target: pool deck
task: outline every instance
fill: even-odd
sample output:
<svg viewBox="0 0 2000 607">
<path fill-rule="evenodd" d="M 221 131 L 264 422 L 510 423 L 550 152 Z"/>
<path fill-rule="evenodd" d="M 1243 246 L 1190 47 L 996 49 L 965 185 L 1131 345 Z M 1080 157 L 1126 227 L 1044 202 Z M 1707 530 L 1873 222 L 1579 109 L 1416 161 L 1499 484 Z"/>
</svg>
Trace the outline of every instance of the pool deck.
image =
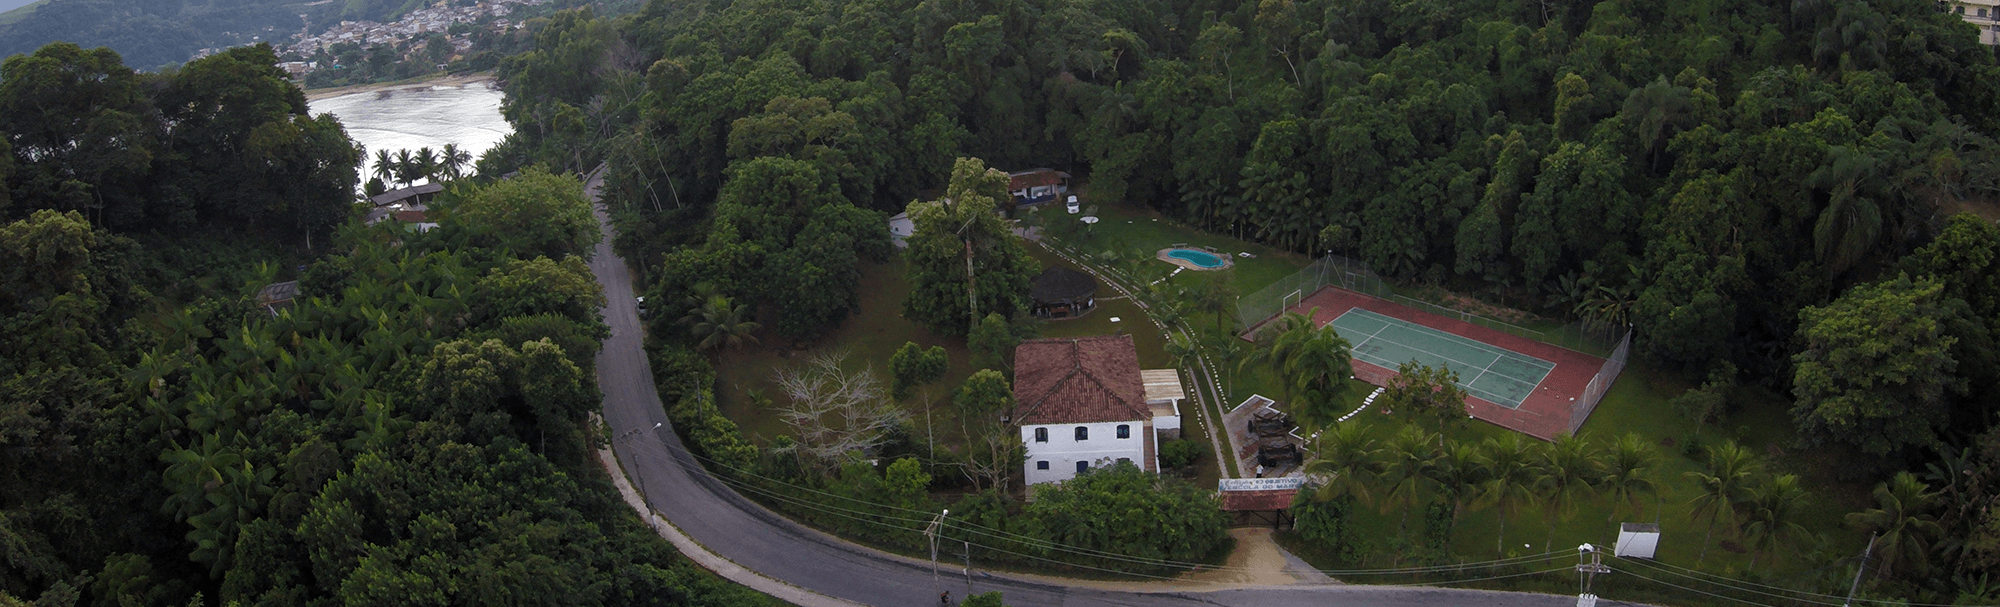
<svg viewBox="0 0 2000 607">
<path fill-rule="evenodd" d="M 1157 259 L 1191 271 L 1213 271 L 1227 269 L 1233 266 L 1234 262 L 1230 254 L 1216 251 L 1203 247 L 1182 245 L 1169 247 L 1160 249 L 1156 254 Z M 1213 256 L 1220 261 L 1220 265 L 1209 267 L 1199 265 L 1191 261 L 1171 256 L 1170 253 L 1176 250 L 1184 250 L 1200 252 Z"/>
</svg>

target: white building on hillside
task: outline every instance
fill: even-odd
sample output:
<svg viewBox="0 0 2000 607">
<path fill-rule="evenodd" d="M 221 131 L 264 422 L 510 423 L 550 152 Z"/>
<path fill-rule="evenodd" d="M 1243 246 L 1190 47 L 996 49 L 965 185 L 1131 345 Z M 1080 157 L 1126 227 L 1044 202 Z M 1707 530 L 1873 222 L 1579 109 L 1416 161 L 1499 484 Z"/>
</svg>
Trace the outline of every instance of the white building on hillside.
<svg viewBox="0 0 2000 607">
<path fill-rule="evenodd" d="M 2000 0 L 1952 0 L 1947 8 L 1963 20 L 1976 26 L 1979 31 L 1980 42 L 1989 45 L 2000 44 Z"/>
<path fill-rule="evenodd" d="M 1156 420 L 1162 412 L 1149 405 L 1133 341 L 1129 335 L 1030 340 L 1016 347 L 1015 408 L 1010 420 L 1019 427 L 1026 448 L 1025 475 L 1028 484 L 1064 481 L 1099 465 L 1126 460 L 1149 472 L 1158 472 Z M 1179 429 L 1177 409 L 1168 404 L 1172 428 Z"/>
</svg>

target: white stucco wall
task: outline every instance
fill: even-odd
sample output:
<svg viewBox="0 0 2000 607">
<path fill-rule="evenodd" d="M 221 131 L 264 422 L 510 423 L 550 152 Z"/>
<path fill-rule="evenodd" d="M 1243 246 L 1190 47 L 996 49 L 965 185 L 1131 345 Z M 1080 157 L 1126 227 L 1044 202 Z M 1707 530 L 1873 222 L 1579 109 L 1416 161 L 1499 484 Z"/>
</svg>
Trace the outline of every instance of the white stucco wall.
<svg viewBox="0 0 2000 607">
<path fill-rule="evenodd" d="M 1064 481 L 1076 476 L 1076 462 L 1083 461 L 1095 469 L 1101 460 L 1129 459 L 1135 465 L 1145 468 L 1147 463 L 1142 461 L 1147 433 L 1146 423 L 1135 421 L 1077 424 L 1028 425 L 1021 428 L 1023 442 L 1026 446 L 1025 475 L 1027 484 Z M 1035 428 L 1047 428 L 1048 438 L 1047 442 L 1036 442 Z M 1086 441 L 1075 441 L 1074 436 L 1076 427 L 1088 428 Z M 1119 425 L 1129 426 L 1129 438 L 1118 439 L 1116 430 Z M 1049 462 L 1048 470 L 1039 469 L 1038 462 Z"/>
</svg>

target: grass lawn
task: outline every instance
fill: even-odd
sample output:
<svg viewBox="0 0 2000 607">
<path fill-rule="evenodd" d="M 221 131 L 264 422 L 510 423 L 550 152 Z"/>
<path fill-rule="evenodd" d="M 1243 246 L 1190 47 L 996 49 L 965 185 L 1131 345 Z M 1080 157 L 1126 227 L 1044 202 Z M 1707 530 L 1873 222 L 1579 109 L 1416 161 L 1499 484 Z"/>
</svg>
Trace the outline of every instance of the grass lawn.
<svg viewBox="0 0 2000 607">
<path fill-rule="evenodd" d="M 1041 326 L 1041 336 L 1051 338 L 1122 334 L 1132 335 L 1141 368 L 1151 369 L 1172 368 L 1173 364 L 1165 350 L 1166 336 L 1137 304 L 1110 286 L 1100 284 L 1097 294 L 1097 307 L 1083 317 L 1044 322 Z M 1198 410 L 1198 400 L 1192 397 L 1181 405 L 1183 438 L 1207 443 L 1211 434 Z M 1212 487 L 1221 475 L 1211 451 L 1205 449 L 1195 465 L 1196 473 L 1191 479 L 1200 486 Z M 1060 266 L 1081 270 L 1043 247 L 1032 243 L 1026 249 L 1045 267 Z M 1189 394 L 1195 393 L 1190 385 Z"/>
<path fill-rule="evenodd" d="M 741 426 L 748 437 L 762 445 L 791 431 L 776 416 L 758 408 L 749 391 L 756 390 L 773 401 L 784 401 L 774 382 L 775 372 L 784 366 L 798 364 L 817 351 L 835 348 L 848 350 L 848 363 L 857 368 L 866 364 L 877 372 L 887 389 L 889 359 L 904 343 L 913 341 L 924 347 L 942 346 L 949 355 L 950 367 L 944 378 L 917 390 L 907 403 L 920 439 L 928 421 L 938 442 L 957 441 L 957 427 L 949 394 L 973 372 L 964 339 L 939 337 L 900 315 L 900 307 L 910 288 L 903 279 L 905 263 L 899 258 L 865 268 L 860 280 L 860 309 L 839 326 L 810 344 L 793 344 L 767 328 L 758 332 L 758 344 L 724 352 L 717 366 L 717 397 L 722 412 Z"/>
<path fill-rule="evenodd" d="M 1633 362 L 1579 433 L 1603 449 L 1625 433 L 1635 433 L 1657 449 L 1653 480 L 1659 487 L 1658 495 L 1645 498 L 1637 509 L 1592 495 L 1581 499 L 1572 512 L 1551 518 L 1538 504 L 1521 505 L 1508 519 L 1504 539 L 1498 514 L 1493 508 L 1466 508 L 1457 525 L 1449 551 L 1465 562 L 1573 548 L 1580 543 L 1614 544 L 1620 522 L 1659 522 L 1663 531 L 1659 562 L 1749 580 L 1795 588 L 1836 591 L 1840 576 L 1852 572 L 1837 561 L 1859 552 L 1867 537 L 1841 524 L 1845 514 L 1870 507 L 1869 485 L 1838 481 L 1837 458 L 1827 453 L 1798 449 L 1788 408 L 1791 399 L 1758 387 L 1740 387 L 1729 396 L 1735 411 L 1724 421 L 1700 428 L 1668 402 L 1693 385 L 1674 374 Z M 1695 518 L 1690 503 L 1699 490 L 1687 474 L 1704 466 L 1684 452 L 1690 440 L 1702 445 L 1733 439 L 1757 453 L 1763 474 L 1798 474 L 1809 491 L 1799 520 L 1815 537 L 1758 557 L 1754 570 L 1747 542 L 1726 522 L 1717 525 L 1704 553 L 1709 521 Z M 1184 242 L 1225 252 L 1249 251 L 1257 258 L 1235 257 L 1238 293 L 1250 293 L 1302 268 L 1309 260 L 1305 257 L 1194 230 L 1134 204 L 1107 204 L 1095 210 L 1102 221 L 1088 228 L 1044 228 L 1051 237 L 1081 251 L 1129 250 L 1147 257 L 1160 248 Z M 1371 545 L 1366 563 L 1333 563 L 1311 546 L 1299 546 L 1301 553 L 1323 568 L 1363 566 L 1384 567 L 1410 564 L 1395 541 L 1403 514 L 1366 508 L 1356 521 Z M 1228 373 L 1226 408 L 1256 393 L 1280 399 L 1279 379 L 1263 368 Z M 1679 591 L 1661 592 L 1662 586 L 1627 576 L 1623 581 L 1599 581 L 1599 588 L 1633 600 L 1660 599 L 1675 603 L 1705 603 L 1700 595 Z M 1573 572 L 1495 582 L 1491 586 L 1575 592 Z M 1476 420 L 1448 431 L 1444 440 L 1477 442 L 1506 435 L 1510 431 Z M 1075 220 L 1058 206 L 1048 205 L 1028 212 L 1030 222 L 1048 225 Z M 1398 423 L 1371 412 L 1354 420 L 1375 427 L 1378 439 L 1388 439 Z M 1565 323 L 1556 319 L 1531 317 L 1513 321 L 1529 329 L 1551 332 Z M 1342 408 L 1351 410 L 1375 387 L 1356 381 Z M 1396 292 L 1428 301 L 1440 297 L 1436 290 L 1394 285 Z M 1214 317 L 1192 313 L 1186 320 L 1196 326 L 1213 326 Z M 1409 521 L 1412 541 L 1422 531 L 1421 515 Z M 1651 577 L 1687 582 L 1658 572 Z M 1543 569 L 1567 565 L 1552 560 Z"/>
<path fill-rule="evenodd" d="M 1601 450 L 1621 435 L 1634 432 L 1657 449 L 1652 479 L 1660 489 L 1636 508 L 1587 494 L 1571 512 L 1550 518 L 1538 504 L 1523 504 L 1507 519 L 1503 538 L 1498 511 L 1481 505 L 1464 508 L 1448 548 L 1456 561 L 1467 562 L 1569 549 L 1583 542 L 1614 544 L 1619 522 L 1658 522 L 1664 530 L 1657 562 L 1756 582 L 1828 592 L 1850 570 L 1839 561 L 1859 551 L 1867 536 L 1841 525 L 1843 515 L 1869 506 L 1868 486 L 1839 482 L 1834 456 L 1796 448 L 1786 397 L 1755 387 L 1740 388 L 1729 396 L 1736 411 L 1724 422 L 1699 428 L 1668 401 L 1692 386 L 1684 378 L 1634 361 L 1580 431 Z M 1800 474 L 1809 492 L 1800 521 L 1817 537 L 1761 556 L 1752 570 L 1752 555 L 1729 524 L 1717 524 L 1703 555 L 1708 521 L 1694 518 L 1690 502 L 1698 488 L 1685 474 L 1702 466 L 1683 452 L 1690 439 L 1705 444 L 1734 439 L 1756 452 L 1766 474 Z M 892 352 L 906 341 L 945 347 L 953 364 L 947 376 L 910 403 L 918 430 L 947 445 L 958 440 L 948 392 L 970 374 L 969 355 L 961 338 L 940 338 L 900 316 L 900 304 L 908 291 L 901 259 L 864 270 L 860 311 L 813 346 L 847 348 L 851 364 L 872 366 L 882 373 Z M 1249 251 L 1257 258 L 1235 258 L 1237 290 L 1246 294 L 1299 270 L 1307 258 L 1195 230 L 1133 205 L 1104 205 L 1095 228 L 1046 230 L 1047 236 L 1081 251 L 1130 250 L 1149 258 L 1156 249 L 1183 242 L 1226 252 Z M 750 390 L 777 399 L 771 373 L 812 350 L 763 333 L 760 344 L 726 353 L 719 364 L 719 395 L 724 413 L 739 422 L 753 439 L 764 443 L 788 430 L 772 416 L 756 407 Z M 1142 368 L 1170 367 L 1163 334 L 1137 305 L 1109 286 L 1100 286 L 1098 308 L 1084 318 L 1043 323 L 1044 337 L 1132 334 Z M 1407 546 L 1396 539 L 1404 513 L 1364 507 L 1355 522 L 1368 545 L 1361 563 L 1333 563 L 1325 551 L 1288 537 L 1287 544 L 1321 569 L 1410 565 Z M 1598 579 L 1599 594 L 1608 598 L 1690 604 L 1723 604 L 1626 576 Z M 1279 381 L 1266 369 L 1227 370 L 1225 409 L 1255 393 L 1280 398 Z M 1484 583 L 1490 587 L 1575 592 L 1573 572 Z M 1444 440 L 1477 442 L 1506 435 L 1510 431 L 1474 420 L 1446 431 Z M 1182 410 L 1185 437 L 1205 441 L 1211 431 L 1191 404 Z M 1374 427 L 1378 440 L 1387 440 L 1399 423 L 1370 411 L 1351 421 Z M 1025 211 L 1029 223 L 1074 222 L 1058 205 Z M 1203 455 L 1195 482 L 1208 486 L 1221 474 L 1211 456 Z M 1375 387 L 1355 381 L 1341 408 L 1351 411 Z M 1041 246 L 1029 246 L 1029 252 L 1045 265 L 1070 265 Z M 1423 527 L 1422 515 L 1410 519 L 1408 537 L 1415 542 Z M 1187 317 L 1189 324 L 1213 326 L 1215 318 L 1197 314 Z M 1530 328 L 1552 329 L 1559 321 L 1533 319 Z M 1571 564 L 1565 557 L 1536 565 L 1550 569 Z M 1651 577 L 1686 582 L 1655 571 Z"/>
<path fill-rule="evenodd" d="M 1238 292 L 1249 293 L 1264 287 L 1305 267 L 1312 260 L 1304 256 L 1220 235 L 1211 234 L 1180 224 L 1136 203 L 1110 203 L 1098 205 L 1097 215 L 1102 220 L 1089 228 L 1064 230 L 1054 225 L 1075 222 L 1080 215 L 1070 215 L 1059 205 L 1043 204 L 1020 213 L 1025 222 L 1047 224 L 1046 232 L 1079 250 L 1094 251 L 1117 249 L 1140 251 L 1149 258 L 1159 249 L 1182 243 L 1210 248 L 1225 253 L 1250 252 L 1255 258 L 1233 257 Z"/>
<path fill-rule="evenodd" d="M 767 328 L 758 332 L 759 343 L 725 352 L 718 363 L 717 402 L 725 415 L 739 424 L 750 439 L 764 445 L 790 431 L 778 417 L 759 407 L 751 391 L 760 391 L 765 398 L 783 402 L 773 378 L 777 369 L 802 362 L 813 353 L 830 348 L 847 349 L 851 367 L 870 366 L 886 380 L 888 360 L 905 342 L 913 341 L 924 347 L 943 346 L 952 362 L 946 377 L 919 390 L 907 403 L 919 438 L 933 437 L 939 445 L 955 444 L 962 439 L 950 400 L 951 391 L 973 373 L 964 339 L 940 337 L 900 315 L 901 304 L 911 288 L 904 278 L 906 264 L 900 257 L 864 269 L 860 287 L 860 309 L 839 327 L 810 344 L 793 344 Z M 1134 303 L 1107 287 L 1101 287 L 1098 308 L 1082 318 L 1047 322 L 1041 325 L 1043 337 L 1074 337 L 1127 333 L 1132 334 L 1142 368 L 1165 368 L 1172 365 L 1162 348 L 1164 336 Z M 1183 410 L 1183 436 L 1206 442 L 1208 430 L 1189 404 Z M 1211 456 L 1198 459 L 1194 482 L 1211 487 L 1219 475 Z M 1044 264 L 1067 264 L 1044 248 L 1030 245 L 1028 251 Z"/>
<path fill-rule="evenodd" d="M 1507 521 L 1504 540 L 1495 508 L 1468 507 L 1457 524 L 1450 550 L 1458 559 L 1469 562 L 1571 549 L 1582 543 L 1615 545 L 1619 522 L 1658 522 L 1662 530 L 1657 563 L 1700 570 L 1733 578 L 1817 591 L 1841 591 L 1839 577 L 1852 572 L 1836 561 L 1857 554 L 1866 542 L 1866 534 L 1842 526 L 1844 514 L 1868 507 L 1868 486 L 1837 481 L 1832 457 L 1796 450 L 1785 399 L 1758 389 L 1744 389 L 1731 396 L 1739 410 L 1720 427 L 1701 428 L 1701 444 L 1733 439 L 1757 452 L 1766 474 L 1800 474 L 1809 493 L 1799 522 L 1819 537 L 1762 556 L 1751 570 L 1752 554 L 1726 523 L 1717 525 L 1704 557 L 1702 551 L 1708 520 L 1695 518 L 1690 503 L 1699 489 L 1685 474 L 1703 466 L 1682 452 L 1697 430 L 1694 423 L 1674 409 L 1668 398 L 1690 387 L 1683 379 L 1638 363 L 1628 368 L 1579 433 L 1603 448 L 1624 433 L 1636 433 L 1658 449 L 1653 479 L 1660 489 L 1658 496 L 1644 498 L 1638 511 L 1603 497 L 1585 496 L 1570 514 L 1552 520 L 1538 503 L 1522 505 Z M 1387 567 L 1405 565 L 1395 543 L 1402 511 L 1384 512 L 1365 506 L 1356 521 L 1370 551 L 1364 563 L 1334 563 L 1324 552 L 1293 537 L 1286 542 L 1320 568 Z M 1662 587 L 1627 575 L 1598 578 L 1598 595 L 1620 600 L 1652 600 L 1680 604 L 1732 604 Z M 1493 582 L 1488 587 L 1575 592 L 1573 572 Z M 1448 441 L 1479 441 L 1502 436 L 1509 431 L 1483 422 L 1470 422 L 1445 433 Z M 1355 419 L 1373 427 L 1379 441 L 1398 429 L 1396 421 L 1370 413 Z M 1612 562 L 1614 568 L 1685 584 L 1689 580 Z M 1413 542 L 1422 531 L 1421 516 L 1412 517 L 1408 534 Z M 1567 557 L 1546 562 L 1541 568 L 1554 568 L 1573 563 Z"/>
</svg>

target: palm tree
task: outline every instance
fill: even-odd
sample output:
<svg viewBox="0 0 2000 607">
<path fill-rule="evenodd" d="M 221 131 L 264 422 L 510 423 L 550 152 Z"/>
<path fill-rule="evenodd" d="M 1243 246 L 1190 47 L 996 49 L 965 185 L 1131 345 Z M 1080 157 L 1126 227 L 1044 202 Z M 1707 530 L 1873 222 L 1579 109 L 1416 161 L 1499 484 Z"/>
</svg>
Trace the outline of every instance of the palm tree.
<svg viewBox="0 0 2000 607">
<path fill-rule="evenodd" d="M 1600 466 L 1589 443 L 1580 437 L 1565 433 L 1557 435 L 1548 448 L 1542 450 L 1539 469 L 1535 481 L 1535 488 L 1542 495 L 1549 524 L 1549 532 L 1544 544 L 1545 549 L 1552 545 L 1554 532 L 1559 521 L 1567 519 L 1581 495 L 1589 492 L 1600 476 Z"/>
<path fill-rule="evenodd" d="M 1429 470 L 1433 484 L 1452 504 L 1452 519 L 1455 524 L 1465 502 L 1475 497 L 1487 474 L 1487 470 L 1474 443 L 1453 441 L 1440 448 L 1437 456 Z"/>
<path fill-rule="evenodd" d="M 1352 374 L 1350 344 L 1329 326 L 1317 327 L 1312 319 L 1312 313 L 1286 312 L 1268 331 L 1276 331 L 1259 340 L 1258 348 L 1241 366 L 1265 366 L 1276 371 L 1285 397 L 1293 403 L 1302 423 L 1310 427 L 1323 427 L 1333 422 L 1334 408 L 1348 388 L 1347 380 Z"/>
<path fill-rule="evenodd" d="M 1638 139 L 1650 160 L 1654 173 L 1659 171 L 1659 161 L 1664 155 L 1663 143 L 1671 136 L 1670 127 L 1678 127 L 1686 122 L 1694 106 L 1690 99 L 1691 90 L 1687 87 L 1673 85 L 1662 76 L 1645 86 L 1633 89 L 1625 101 L 1622 113 L 1636 130 Z"/>
<path fill-rule="evenodd" d="M 1882 233 L 1883 217 L 1879 205 L 1867 193 L 1877 174 L 1877 162 L 1866 154 L 1841 145 L 1828 149 L 1827 163 L 1807 176 L 1804 185 L 1827 190 L 1829 195 L 1827 206 L 1820 214 L 1814 228 L 1814 240 L 1817 257 L 1826 267 L 1829 274 L 1837 274 L 1851 267 L 1866 254 Z"/>
<path fill-rule="evenodd" d="M 1389 442 L 1382 451 L 1381 484 L 1387 488 L 1380 505 L 1385 514 L 1393 508 L 1403 511 L 1398 534 L 1407 532 L 1408 513 L 1416 507 L 1419 497 L 1431 480 L 1432 463 L 1437 456 L 1434 444 L 1438 437 L 1413 424 L 1405 425 Z"/>
<path fill-rule="evenodd" d="M 464 176 L 466 170 L 473 167 L 474 157 L 467 151 L 460 148 L 454 143 L 447 143 L 442 150 L 442 161 L 451 179 L 458 179 Z"/>
<path fill-rule="evenodd" d="M 1327 482 L 1320 489 L 1316 498 L 1322 500 L 1352 496 L 1364 502 L 1372 502 L 1371 491 L 1382 468 L 1381 450 L 1364 425 L 1357 423 L 1340 423 L 1325 431 L 1317 440 L 1318 458 L 1305 466 L 1304 471 L 1307 475 L 1326 476 Z"/>
<path fill-rule="evenodd" d="M 437 153 L 429 147 L 425 146 L 418 149 L 413 157 L 419 176 L 430 181 L 434 182 L 441 167 Z"/>
<path fill-rule="evenodd" d="M 1488 474 L 1480 492 L 1481 502 L 1495 506 L 1499 519 L 1499 532 L 1496 539 L 1496 552 L 1504 555 L 1506 521 L 1522 501 L 1532 498 L 1535 473 L 1533 462 L 1533 447 L 1523 439 L 1521 434 L 1509 432 L 1505 439 L 1488 439 L 1482 443 L 1481 456 Z"/>
<path fill-rule="evenodd" d="M 1754 551 L 1748 571 L 1754 569 L 1761 554 L 1790 545 L 1811 535 L 1798 521 L 1800 515 L 1799 510 L 1807 496 L 1796 475 L 1787 474 L 1771 478 L 1750 491 L 1745 517 L 1748 522 L 1743 530 Z"/>
<path fill-rule="evenodd" d="M 1701 492 L 1689 502 L 1694 506 L 1693 517 L 1708 519 L 1708 528 L 1705 533 L 1703 547 L 1697 562 L 1697 568 L 1704 560 L 1716 523 L 1723 521 L 1735 524 L 1738 505 L 1745 500 L 1756 466 L 1753 453 L 1732 441 L 1708 447 L 1706 470 L 1686 472 L 1686 476 L 1696 481 Z"/>
<path fill-rule="evenodd" d="M 1620 438 L 1614 445 L 1606 460 L 1599 486 L 1602 492 L 1613 500 L 1615 505 L 1630 505 L 1635 517 L 1640 513 L 1639 499 L 1643 494 L 1658 494 L 1658 486 L 1652 479 L 1653 468 L 1657 463 L 1657 454 L 1643 438 L 1633 433 L 1628 433 Z M 1614 520 L 1618 513 L 1618 508 L 1614 507 L 1606 521 Z"/>
<path fill-rule="evenodd" d="M 712 350 L 722 347 L 733 347 L 741 345 L 745 341 L 758 342 L 752 333 L 760 327 L 758 323 L 747 320 L 749 313 L 749 305 L 734 305 L 729 297 L 713 294 L 698 307 L 680 319 L 680 323 L 689 327 L 691 333 L 700 340 L 696 348 L 700 350 Z"/>
<path fill-rule="evenodd" d="M 1195 310 L 1214 315 L 1216 320 L 1216 333 L 1226 332 L 1226 324 L 1236 313 L 1235 305 L 1238 299 L 1233 270 L 1201 273 L 1195 282 L 1187 288 L 1185 292 Z"/>
<path fill-rule="evenodd" d="M 1167 341 L 1163 346 L 1163 350 L 1168 354 L 1175 368 L 1192 369 L 1197 368 L 1203 348 L 1199 341 L 1185 333 L 1176 332 L 1170 334 Z"/>
<path fill-rule="evenodd" d="M 1633 285 L 1629 283 L 1622 286 L 1600 284 L 1585 293 L 1582 298 L 1573 308 L 1573 313 L 1589 324 L 1598 327 L 1621 327 L 1627 324 L 1636 301 L 1633 291 Z"/>
<path fill-rule="evenodd" d="M 1843 2 L 1834 13 L 1834 18 L 1825 22 L 1813 38 L 1813 52 L 1816 68 L 1831 59 L 1844 71 L 1859 71 L 1882 66 L 1886 61 L 1888 42 L 1885 33 L 1889 28 L 1887 17 L 1864 2 Z"/>
<path fill-rule="evenodd" d="M 1338 335 L 1331 326 L 1303 330 L 1294 336 L 1292 346 L 1279 370 L 1291 391 L 1301 418 L 1314 427 L 1323 427 L 1334 420 L 1340 412 L 1336 409 L 1349 388 L 1348 378 L 1352 375 L 1350 344 Z"/>
<path fill-rule="evenodd" d="M 1906 471 L 1900 472 L 1889 481 L 1878 485 L 1872 493 L 1878 507 L 1846 515 L 1847 524 L 1870 529 L 1878 535 L 1877 546 L 1881 556 L 1880 576 L 1889 576 L 1896 567 L 1908 566 L 1913 574 L 1920 576 L 1927 572 L 1930 541 L 1944 530 L 1929 511 L 1939 496 L 1914 475 Z"/>
<path fill-rule="evenodd" d="M 385 149 L 376 151 L 373 164 L 373 175 L 385 183 L 393 183 L 398 173 L 396 165 L 389 152 Z"/>
<path fill-rule="evenodd" d="M 418 177 L 420 167 L 409 149 L 401 149 L 395 156 L 395 170 L 397 181 L 405 186 L 414 182 Z"/>
</svg>

